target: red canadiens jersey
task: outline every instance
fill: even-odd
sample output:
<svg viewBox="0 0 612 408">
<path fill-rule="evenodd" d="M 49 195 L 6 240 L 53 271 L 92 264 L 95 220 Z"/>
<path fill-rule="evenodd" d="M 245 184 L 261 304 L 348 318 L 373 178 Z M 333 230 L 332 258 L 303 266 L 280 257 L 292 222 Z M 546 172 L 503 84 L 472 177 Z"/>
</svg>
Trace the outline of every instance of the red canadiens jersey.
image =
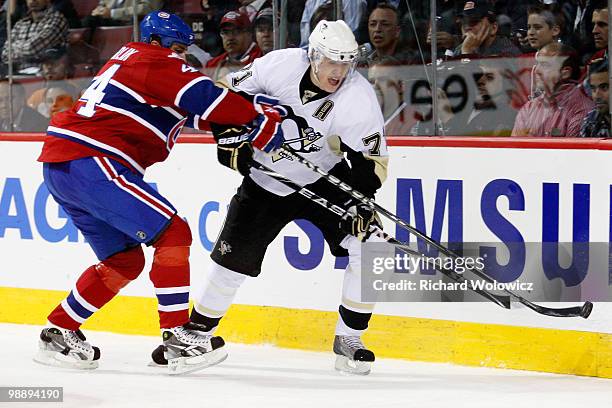
<svg viewBox="0 0 612 408">
<path fill-rule="evenodd" d="M 212 80 L 189 66 L 176 54 L 168 49 L 144 43 L 127 43 L 106 63 L 80 98 L 69 111 L 54 115 L 47 130 L 48 135 L 39 158 L 41 162 L 59 162 L 94 156 L 113 157 L 142 174 L 149 165 L 165 160 L 177 139 L 184 125 L 198 129 L 208 121 L 223 124 L 247 124 L 255 118 L 257 113 L 252 103 L 238 95 L 213 85 Z"/>
</svg>

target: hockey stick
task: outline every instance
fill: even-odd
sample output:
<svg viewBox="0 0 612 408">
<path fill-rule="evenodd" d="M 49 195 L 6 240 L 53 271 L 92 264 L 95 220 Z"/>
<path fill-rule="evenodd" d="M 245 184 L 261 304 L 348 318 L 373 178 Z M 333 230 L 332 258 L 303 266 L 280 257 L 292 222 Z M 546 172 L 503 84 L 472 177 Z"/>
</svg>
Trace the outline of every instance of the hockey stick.
<svg viewBox="0 0 612 408">
<path fill-rule="evenodd" d="M 378 204 L 372 199 L 366 196 L 319 167 L 296 152 L 289 146 L 284 145 L 280 150 L 289 155 L 305 166 L 314 171 L 329 182 L 359 201 L 369 206 L 398 225 L 435 248 L 445 255 L 452 258 L 460 258 L 457 254 L 413 227 L 397 216 Z M 503 292 L 515 299 L 520 303 L 536 312 L 540 314 L 557 317 L 579 317 L 588 318 L 594 305 L 588 301 L 581 306 L 577 306 L 564 308 L 554 308 L 538 305 L 504 288 Z M 468 268 L 468 270 L 477 276 L 491 283 L 498 283 L 483 271 L 473 268 Z"/>
<path fill-rule="evenodd" d="M 287 186 L 293 189 L 300 194 L 340 217 L 346 216 L 349 211 L 328 201 L 328 200 L 274 171 L 259 162 L 252 161 L 251 166 Z M 370 225 L 370 232 L 375 235 L 394 245 L 402 251 L 409 255 L 416 256 L 427 261 L 427 263 L 431 263 L 430 258 L 420 253 L 409 248 L 407 244 L 397 240 L 388 234 L 376 225 Z M 471 289 L 487 299 L 506 309 L 510 309 L 510 297 L 492 294 L 486 290 L 471 286 Z M 437 269 L 443 274 L 455 281 L 460 283 L 468 281 L 463 275 L 451 270 L 441 269 Z"/>
<path fill-rule="evenodd" d="M 313 139 L 314 138 L 307 136 L 303 136 L 305 137 L 301 137 L 287 140 L 284 141 L 285 144 L 289 144 L 297 142 L 304 140 L 309 140 L 309 141 Z"/>
<path fill-rule="evenodd" d="M 385 121 L 384 124 L 385 127 L 397 116 L 404 110 L 407 105 L 407 104 L 404 100 L 392 113 Z"/>
</svg>

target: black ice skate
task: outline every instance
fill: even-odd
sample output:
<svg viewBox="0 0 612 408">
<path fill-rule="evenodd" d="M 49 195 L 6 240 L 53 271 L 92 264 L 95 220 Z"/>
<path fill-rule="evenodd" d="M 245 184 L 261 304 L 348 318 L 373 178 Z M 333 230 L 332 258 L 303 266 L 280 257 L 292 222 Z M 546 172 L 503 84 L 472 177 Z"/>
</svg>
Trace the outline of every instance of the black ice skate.
<svg viewBox="0 0 612 408">
<path fill-rule="evenodd" d="M 39 341 L 39 350 L 33 361 L 46 365 L 58 367 L 82 369 L 94 369 L 98 367 L 98 361 L 100 357 L 100 351 L 98 347 L 93 346 L 87 342 L 85 337 L 80 330 L 74 331 L 56 327 L 50 327 L 42 330 Z"/>
<path fill-rule="evenodd" d="M 345 373 L 359 375 L 366 375 L 370 373 L 371 369 L 371 363 L 376 360 L 373 352 L 365 348 L 359 336 L 346 336 L 336 335 L 334 341 L 333 350 L 336 355 L 335 369 Z"/>
<path fill-rule="evenodd" d="M 159 366 L 168 366 L 169 374 L 173 375 L 196 371 L 214 365 L 219 364 L 227 358 L 227 353 L 224 347 L 225 343 L 221 337 L 208 334 L 200 330 L 202 326 L 192 323 L 188 323 L 184 325 L 169 329 L 164 329 L 162 335 L 164 344 L 157 347 L 152 354 L 153 363 L 150 365 Z"/>
</svg>

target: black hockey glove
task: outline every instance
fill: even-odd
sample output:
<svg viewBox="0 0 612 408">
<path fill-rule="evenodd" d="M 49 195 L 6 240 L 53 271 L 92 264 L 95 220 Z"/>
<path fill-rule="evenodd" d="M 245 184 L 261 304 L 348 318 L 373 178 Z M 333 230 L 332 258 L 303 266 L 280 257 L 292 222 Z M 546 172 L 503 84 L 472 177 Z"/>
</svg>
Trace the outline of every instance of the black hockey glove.
<svg viewBox="0 0 612 408">
<path fill-rule="evenodd" d="M 241 175 L 246 176 L 250 173 L 250 164 L 252 160 L 253 149 L 249 141 L 248 128 L 241 126 L 223 126 L 211 123 L 211 127 L 214 137 L 217 142 L 217 156 L 219 163 L 233 170 L 240 172 Z"/>
<path fill-rule="evenodd" d="M 340 219 L 340 229 L 348 234 L 355 236 L 362 241 L 367 240 L 371 234 L 369 230 L 371 225 L 381 225 L 373 208 L 366 204 L 359 202 L 355 203 L 352 199 L 348 205 L 352 202 L 353 206 L 349 207 L 347 214 Z"/>
</svg>

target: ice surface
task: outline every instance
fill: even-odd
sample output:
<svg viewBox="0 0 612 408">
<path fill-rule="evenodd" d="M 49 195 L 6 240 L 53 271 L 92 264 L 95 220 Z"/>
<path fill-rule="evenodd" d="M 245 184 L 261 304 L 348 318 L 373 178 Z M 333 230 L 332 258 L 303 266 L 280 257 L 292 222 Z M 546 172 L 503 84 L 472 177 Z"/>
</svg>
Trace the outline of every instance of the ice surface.
<svg viewBox="0 0 612 408">
<path fill-rule="evenodd" d="M 384 359 L 375 362 L 371 375 L 364 377 L 342 375 L 333 370 L 334 354 L 282 349 L 270 346 L 227 345 L 230 355 L 221 365 L 183 376 L 169 377 L 164 369 L 147 366 L 150 352 L 158 343 L 158 337 L 132 336 L 90 331 L 86 333 L 88 340 L 101 348 L 102 358 L 99 369 L 92 371 L 75 371 L 44 366 L 34 363 L 31 358 L 36 351 L 40 326 L 0 324 L 2 358 L 0 386 L 64 386 L 64 403 L 19 403 L 15 407 L 59 406 L 63 408 L 106 407 L 168 407 L 185 408 L 250 407 L 275 408 L 379 407 L 450 408 L 464 407 L 477 408 L 554 408 L 612 408 L 612 380 L 497 369 L 463 367 L 444 364 L 421 363 Z"/>
</svg>

